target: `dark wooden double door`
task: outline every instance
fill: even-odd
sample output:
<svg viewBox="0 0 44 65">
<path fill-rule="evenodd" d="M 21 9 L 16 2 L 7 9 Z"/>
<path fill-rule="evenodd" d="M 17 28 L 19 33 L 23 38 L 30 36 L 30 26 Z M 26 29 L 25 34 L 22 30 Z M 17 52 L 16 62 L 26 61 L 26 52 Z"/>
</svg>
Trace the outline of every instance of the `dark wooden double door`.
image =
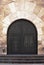
<svg viewBox="0 0 44 65">
<path fill-rule="evenodd" d="M 9 26 L 7 34 L 7 54 L 37 54 L 37 32 L 36 28 L 33 23 L 25 19 L 20 19 L 15 21 Z"/>
</svg>

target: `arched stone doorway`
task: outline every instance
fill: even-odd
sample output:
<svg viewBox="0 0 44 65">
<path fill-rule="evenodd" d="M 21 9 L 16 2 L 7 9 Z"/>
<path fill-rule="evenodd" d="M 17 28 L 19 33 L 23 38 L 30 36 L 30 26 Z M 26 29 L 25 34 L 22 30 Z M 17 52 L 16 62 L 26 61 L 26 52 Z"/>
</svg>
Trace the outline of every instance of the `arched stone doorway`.
<svg viewBox="0 0 44 65">
<path fill-rule="evenodd" d="M 19 19 L 15 21 L 9 26 L 7 33 L 7 54 L 37 54 L 37 46 L 38 48 L 37 39 L 37 30 L 34 24 L 28 20 L 26 19 Z"/>
</svg>

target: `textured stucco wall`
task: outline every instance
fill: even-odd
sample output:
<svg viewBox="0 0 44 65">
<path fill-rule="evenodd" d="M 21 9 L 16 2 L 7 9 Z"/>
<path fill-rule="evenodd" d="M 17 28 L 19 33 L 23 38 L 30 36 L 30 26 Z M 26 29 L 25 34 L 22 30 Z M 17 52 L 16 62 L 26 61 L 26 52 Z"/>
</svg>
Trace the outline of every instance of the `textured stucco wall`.
<svg viewBox="0 0 44 65">
<path fill-rule="evenodd" d="M 20 18 L 25 18 L 33 22 L 37 28 L 38 34 L 38 54 L 44 54 L 44 0 L 0 0 L 0 43 L 1 51 L 0 49 L 2 55 L 4 53 L 2 51 L 5 47 L 5 50 L 7 46 L 6 41 L 7 43 L 6 39 L 6 36 L 8 27 L 12 22 L 13 21 Z M 6 54 L 5 52 L 4 54 Z"/>
</svg>

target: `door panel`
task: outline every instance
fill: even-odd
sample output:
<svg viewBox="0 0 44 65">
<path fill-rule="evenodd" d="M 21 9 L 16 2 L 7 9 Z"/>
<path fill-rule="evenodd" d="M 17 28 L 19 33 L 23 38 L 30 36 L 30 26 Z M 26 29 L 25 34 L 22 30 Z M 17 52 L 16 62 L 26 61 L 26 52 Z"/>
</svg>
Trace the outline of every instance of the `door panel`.
<svg viewBox="0 0 44 65">
<path fill-rule="evenodd" d="M 29 21 L 24 19 L 19 19 L 21 20 L 17 20 L 13 23 L 12 23 L 8 29 L 7 38 L 7 53 L 10 54 L 36 54 L 37 52 L 37 31 L 34 25 Z"/>
</svg>

